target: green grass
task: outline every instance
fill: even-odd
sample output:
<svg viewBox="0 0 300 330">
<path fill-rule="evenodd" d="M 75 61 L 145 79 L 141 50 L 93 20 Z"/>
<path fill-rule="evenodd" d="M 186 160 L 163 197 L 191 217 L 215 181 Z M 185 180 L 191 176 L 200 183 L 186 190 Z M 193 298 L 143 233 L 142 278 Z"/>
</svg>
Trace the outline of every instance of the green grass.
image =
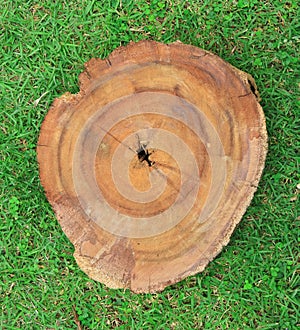
<svg viewBox="0 0 300 330">
<path fill-rule="evenodd" d="M 299 202 L 300 122 L 299 81 L 300 13 L 296 1 L 260 1 L 256 0 L 220 1 L 108 1 L 0 0 L 0 30 L 1 36 L 0 59 L 1 68 L 0 87 L 0 230 L 0 285 L 0 329 L 77 329 L 78 323 L 84 329 L 294 329 L 300 327 L 299 312 Z M 269 137 L 269 150 L 264 173 L 257 192 L 241 223 L 235 231 L 229 244 L 204 272 L 165 289 L 162 293 L 137 295 L 126 290 L 111 290 L 89 279 L 77 266 L 72 255 L 73 247 L 63 233 L 45 197 L 39 181 L 35 149 L 41 123 L 53 100 L 67 91 L 78 92 L 78 75 L 84 68 L 83 63 L 93 57 L 106 57 L 115 47 L 142 39 L 151 39 L 167 43 L 179 40 L 214 52 L 235 66 L 253 75 L 259 88 L 266 117 Z"/>
</svg>

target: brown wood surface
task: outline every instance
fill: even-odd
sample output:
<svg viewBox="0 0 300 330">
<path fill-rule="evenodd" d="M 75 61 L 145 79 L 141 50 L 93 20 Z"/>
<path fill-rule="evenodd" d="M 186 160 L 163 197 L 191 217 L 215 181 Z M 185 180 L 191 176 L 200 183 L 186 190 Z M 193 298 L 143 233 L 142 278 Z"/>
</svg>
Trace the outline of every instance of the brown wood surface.
<svg viewBox="0 0 300 330">
<path fill-rule="evenodd" d="M 55 100 L 42 125 L 38 145 L 38 157 L 41 181 L 47 196 L 65 233 L 75 247 L 74 255 L 79 266 L 92 278 L 114 288 L 129 288 L 135 292 L 155 292 L 188 276 L 202 271 L 229 241 L 230 236 L 249 204 L 257 187 L 264 165 L 267 148 L 267 136 L 263 111 L 258 102 L 258 95 L 253 77 L 236 69 L 212 53 L 178 42 L 166 45 L 150 41 L 143 41 L 118 48 L 105 60 L 93 59 L 86 63 L 86 70 L 80 76 L 80 92 L 75 95 L 67 93 Z"/>
</svg>

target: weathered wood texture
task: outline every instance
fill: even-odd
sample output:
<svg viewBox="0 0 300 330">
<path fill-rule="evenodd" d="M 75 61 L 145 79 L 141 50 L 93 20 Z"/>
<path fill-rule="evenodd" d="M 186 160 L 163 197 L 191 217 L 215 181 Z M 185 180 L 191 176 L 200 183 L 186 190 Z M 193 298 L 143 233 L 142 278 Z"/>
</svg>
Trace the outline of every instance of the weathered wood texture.
<svg viewBox="0 0 300 330">
<path fill-rule="evenodd" d="M 228 242 L 231 234 L 247 208 L 257 187 L 264 165 L 267 148 L 267 136 L 263 111 L 258 102 L 258 95 L 254 81 L 251 76 L 236 69 L 212 53 L 178 42 L 166 45 L 150 41 L 143 41 L 118 48 L 106 60 L 92 59 L 86 65 L 86 70 L 80 76 L 80 92 L 75 95 L 67 93 L 55 100 L 42 125 L 38 145 L 38 154 L 41 182 L 63 230 L 75 247 L 74 255 L 79 266 L 92 278 L 114 288 L 129 288 L 135 292 L 154 292 L 203 270 Z"/>
</svg>

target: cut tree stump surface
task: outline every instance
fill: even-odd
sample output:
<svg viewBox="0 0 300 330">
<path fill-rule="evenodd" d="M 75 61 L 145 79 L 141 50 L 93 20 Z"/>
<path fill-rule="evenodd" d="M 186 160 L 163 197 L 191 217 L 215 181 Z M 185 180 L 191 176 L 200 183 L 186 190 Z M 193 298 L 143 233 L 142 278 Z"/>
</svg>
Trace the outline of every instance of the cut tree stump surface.
<svg viewBox="0 0 300 330">
<path fill-rule="evenodd" d="M 42 125 L 37 148 L 41 182 L 63 230 L 75 247 L 74 255 L 80 268 L 92 278 L 112 288 L 128 288 L 135 292 L 155 292 L 203 270 L 229 241 L 230 236 L 249 204 L 257 187 L 264 165 L 267 148 L 267 136 L 263 111 L 258 102 L 258 94 L 254 80 L 251 76 L 233 67 L 215 55 L 204 50 L 178 42 L 168 45 L 150 41 L 141 41 L 117 49 L 105 60 L 93 59 L 86 63 L 86 69 L 80 76 L 80 92 L 75 95 L 68 93 L 55 100 Z"/>
</svg>

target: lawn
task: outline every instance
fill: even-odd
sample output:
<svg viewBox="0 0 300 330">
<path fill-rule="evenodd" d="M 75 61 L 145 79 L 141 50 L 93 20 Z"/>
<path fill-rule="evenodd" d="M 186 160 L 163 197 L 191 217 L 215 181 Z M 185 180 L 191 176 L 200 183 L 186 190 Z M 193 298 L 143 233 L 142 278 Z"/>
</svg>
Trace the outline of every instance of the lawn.
<svg viewBox="0 0 300 330">
<path fill-rule="evenodd" d="M 261 329 L 296 329 L 300 327 L 299 309 L 299 212 L 300 182 L 299 173 L 300 151 L 300 102 L 299 83 L 300 13 L 297 1 L 260 1 L 256 0 L 216 1 L 172 1 L 92 0 L 56 1 L 0 0 L 1 66 L 0 91 L 0 226 L 1 230 L 0 245 L 0 306 L 0 329 Z M 112 290 L 88 278 L 78 267 L 73 257 L 73 247 L 62 231 L 40 185 L 36 155 L 36 146 L 41 124 L 53 100 L 67 91 L 78 93 L 78 74 L 83 71 L 85 62 L 94 57 L 104 58 L 117 47 L 143 38 L 168 43 L 178 40 L 213 52 L 240 69 L 253 75 L 261 95 L 261 104 L 265 112 L 269 137 L 269 149 L 264 172 L 254 199 L 232 237 L 230 242 L 202 273 L 188 278 L 156 294 L 134 294 L 127 290 Z"/>
</svg>

